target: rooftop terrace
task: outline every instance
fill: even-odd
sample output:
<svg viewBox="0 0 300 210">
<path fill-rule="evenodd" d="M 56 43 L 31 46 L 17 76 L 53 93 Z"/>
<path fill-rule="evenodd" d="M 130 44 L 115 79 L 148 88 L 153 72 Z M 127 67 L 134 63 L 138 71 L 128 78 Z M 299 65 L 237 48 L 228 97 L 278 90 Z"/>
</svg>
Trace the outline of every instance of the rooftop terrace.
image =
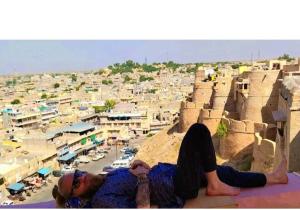
<svg viewBox="0 0 300 210">
<path fill-rule="evenodd" d="M 297 173 L 288 173 L 289 180 L 288 184 L 275 185 L 271 185 L 263 187 L 256 188 L 242 189 L 241 193 L 237 196 L 205 196 L 205 189 L 200 190 L 197 198 L 188 200 L 183 208 L 250 208 L 300 208 L 300 175 Z M 10 206 L 1 206 L 1 208 L 55 208 L 55 205 L 54 200 L 40 203 Z"/>
</svg>

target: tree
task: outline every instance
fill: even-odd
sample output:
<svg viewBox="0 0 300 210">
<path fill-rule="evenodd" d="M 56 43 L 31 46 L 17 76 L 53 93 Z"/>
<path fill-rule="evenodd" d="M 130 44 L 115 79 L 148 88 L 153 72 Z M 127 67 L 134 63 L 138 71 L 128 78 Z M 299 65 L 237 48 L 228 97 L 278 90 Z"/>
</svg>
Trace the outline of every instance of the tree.
<svg viewBox="0 0 300 210">
<path fill-rule="evenodd" d="M 74 74 L 73 73 L 71 77 L 72 81 L 72 82 L 76 82 L 77 80 L 77 76 Z"/>
<path fill-rule="evenodd" d="M 149 91 L 148 89 L 148 93 L 150 93 L 155 94 L 157 90 L 158 89 L 150 89 Z"/>
<path fill-rule="evenodd" d="M 99 113 L 104 112 L 106 111 L 105 106 L 93 106 L 95 113 Z"/>
<path fill-rule="evenodd" d="M 222 138 L 226 137 L 228 133 L 228 129 L 225 123 L 221 122 L 220 123 L 217 128 L 217 132 L 216 133 L 218 137 Z"/>
<path fill-rule="evenodd" d="M 149 81 L 150 81 L 155 79 L 152 77 L 147 77 L 143 75 L 141 75 L 139 79 L 140 82 Z"/>
<path fill-rule="evenodd" d="M 43 93 L 41 97 L 41 99 L 47 99 L 47 97 L 48 97 L 46 93 Z"/>
<path fill-rule="evenodd" d="M 109 85 L 109 84 L 113 84 L 112 80 L 102 80 L 102 84 Z"/>
<path fill-rule="evenodd" d="M 106 100 L 105 105 L 105 110 L 108 111 L 109 111 L 115 107 L 116 103 L 114 100 L 110 99 L 108 100 Z"/>
<path fill-rule="evenodd" d="M 126 83 L 132 80 L 127 74 L 124 79 L 124 83 Z"/>
<path fill-rule="evenodd" d="M 11 80 L 6 81 L 6 85 L 7 87 L 13 85 L 14 87 L 17 83 L 17 80 L 15 79 Z"/>
<path fill-rule="evenodd" d="M 54 86 L 54 88 L 59 88 L 60 86 L 60 84 L 59 83 L 55 83 Z"/>
<path fill-rule="evenodd" d="M 159 71 L 159 69 L 151 65 L 143 64 L 142 67 L 145 72 L 150 72 Z"/>
<path fill-rule="evenodd" d="M 13 105 L 20 104 L 22 102 L 18 99 L 14 99 L 11 103 Z"/>
<path fill-rule="evenodd" d="M 295 58 L 291 57 L 289 56 L 291 55 L 285 54 L 283 55 L 278 57 L 278 60 L 287 60 L 289 62 L 293 60 L 295 60 Z"/>
<path fill-rule="evenodd" d="M 233 68 L 231 69 L 235 69 L 239 68 L 240 65 L 238 64 L 234 64 L 230 66 Z"/>
</svg>

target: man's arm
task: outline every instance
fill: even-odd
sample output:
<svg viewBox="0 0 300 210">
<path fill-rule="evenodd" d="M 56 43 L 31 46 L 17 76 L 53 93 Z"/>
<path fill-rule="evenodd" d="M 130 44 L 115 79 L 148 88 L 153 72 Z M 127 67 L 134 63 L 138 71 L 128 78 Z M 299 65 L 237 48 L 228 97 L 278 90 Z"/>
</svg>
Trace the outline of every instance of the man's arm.
<svg viewBox="0 0 300 210">
<path fill-rule="evenodd" d="M 137 177 L 137 183 L 138 187 L 136 196 L 136 200 L 137 208 L 150 208 L 150 199 L 149 180 L 147 176 L 147 175 L 149 172 L 149 168 L 146 168 L 142 165 L 144 164 L 137 164 L 134 168 L 130 168 L 129 171 L 134 175 Z"/>
<path fill-rule="evenodd" d="M 138 182 L 138 188 L 136 198 L 137 208 L 150 208 L 150 195 L 149 184 L 149 180 L 146 174 L 141 174 L 137 176 Z"/>
</svg>

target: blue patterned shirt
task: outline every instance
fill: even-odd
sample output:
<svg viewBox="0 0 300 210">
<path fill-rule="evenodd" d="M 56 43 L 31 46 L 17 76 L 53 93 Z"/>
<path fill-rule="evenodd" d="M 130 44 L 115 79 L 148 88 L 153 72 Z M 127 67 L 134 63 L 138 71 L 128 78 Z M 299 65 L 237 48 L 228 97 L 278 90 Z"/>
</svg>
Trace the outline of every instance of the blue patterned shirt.
<svg viewBox="0 0 300 210">
<path fill-rule="evenodd" d="M 136 202 L 137 184 L 137 177 L 131 174 L 127 168 L 121 168 L 113 171 L 108 174 L 103 184 L 95 194 L 92 199 L 91 204 L 92 208 L 137 208 Z M 150 197 L 150 201 L 152 205 L 157 205 L 161 208 L 182 208 L 185 202 L 175 194 L 174 189 L 173 178 L 175 174 L 176 169 L 176 165 L 165 163 L 160 163 L 153 167 L 152 167 L 148 175 L 149 181 Z"/>
</svg>

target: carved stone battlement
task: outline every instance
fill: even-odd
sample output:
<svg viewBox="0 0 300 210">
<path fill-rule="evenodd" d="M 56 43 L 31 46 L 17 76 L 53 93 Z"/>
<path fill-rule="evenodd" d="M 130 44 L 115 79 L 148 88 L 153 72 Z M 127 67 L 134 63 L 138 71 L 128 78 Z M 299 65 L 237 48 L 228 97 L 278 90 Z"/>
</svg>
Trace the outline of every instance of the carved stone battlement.
<svg viewBox="0 0 300 210">
<path fill-rule="evenodd" d="M 276 142 L 273 141 L 269 139 L 264 139 L 259 133 L 255 133 L 255 139 L 253 149 L 253 158 L 254 158 L 251 165 L 251 171 L 255 171 L 259 172 L 264 173 L 272 172 L 274 168 L 274 163 L 276 147 Z"/>
</svg>

